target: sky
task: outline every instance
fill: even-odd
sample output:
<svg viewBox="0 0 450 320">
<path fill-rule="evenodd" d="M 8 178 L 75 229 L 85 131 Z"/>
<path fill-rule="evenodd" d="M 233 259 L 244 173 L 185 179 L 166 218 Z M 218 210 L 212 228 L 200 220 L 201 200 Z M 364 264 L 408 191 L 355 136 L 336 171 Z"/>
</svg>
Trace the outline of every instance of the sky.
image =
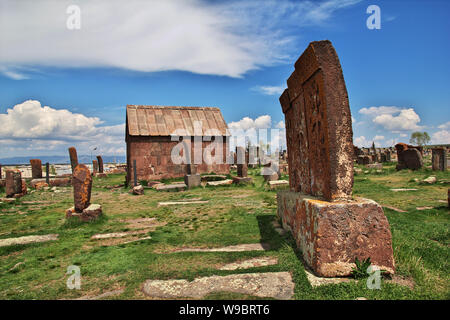
<svg viewBox="0 0 450 320">
<path fill-rule="evenodd" d="M 398 142 L 408 142 L 412 131 L 427 131 L 433 144 L 450 143 L 450 62 L 449 58 L 450 1 L 354 0 L 290 1 L 286 0 L 216 1 L 197 0 L 161 1 L 130 0 L 126 2 L 111 0 L 87 1 L 67 0 L 20 1 L 0 0 L 0 158 L 22 156 L 65 155 L 69 146 L 76 146 L 79 154 L 87 154 L 95 147 L 104 155 L 124 155 L 126 151 L 124 136 L 125 108 L 127 104 L 182 106 L 218 106 L 230 128 L 245 129 L 284 128 L 284 117 L 278 100 L 294 67 L 294 63 L 311 41 L 328 39 L 333 43 L 340 60 L 348 92 L 353 124 L 353 143 L 358 146 L 391 146 Z M 373 12 L 366 9 L 372 5 L 379 6 L 381 21 L 379 29 L 368 29 L 367 22 Z"/>
</svg>

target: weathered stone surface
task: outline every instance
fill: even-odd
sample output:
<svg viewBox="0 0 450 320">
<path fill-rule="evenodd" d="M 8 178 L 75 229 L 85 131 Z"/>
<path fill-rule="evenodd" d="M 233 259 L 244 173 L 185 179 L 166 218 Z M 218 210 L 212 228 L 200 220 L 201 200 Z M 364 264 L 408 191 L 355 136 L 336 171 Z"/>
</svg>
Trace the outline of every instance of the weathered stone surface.
<svg viewBox="0 0 450 320">
<path fill-rule="evenodd" d="M 208 200 L 195 200 L 193 201 L 178 201 L 160 202 L 159 201 L 158 206 L 162 206 L 179 205 L 196 204 L 205 204 L 209 202 Z"/>
<path fill-rule="evenodd" d="M 372 163 L 374 164 L 369 164 L 365 165 L 366 168 L 373 169 L 381 170 L 383 169 L 383 165 L 380 163 Z"/>
<path fill-rule="evenodd" d="M 436 170 L 445 171 L 447 168 L 447 158 L 446 153 L 447 153 L 445 148 L 433 148 L 432 151 L 432 170 Z"/>
<path fill-rule="evenodd" d="M 78 160 L 76 148 L 75 147 L 71 147 L 68 149 L 69 153 L 70 160 L 72 171 L 73 172 L 75 168 L 78 164 Z"/>
<path fill-rule="evenodd" d="M 5 187 L 6 197 L 14 197 L 14 195 L 18 194 L 22 194 L 23 190 L 23 185 L 21 176 L 21 172 L 18 170 L 6 170 L 6 174 L 5 181 L 6 179 Z"/>
<path fill-rule="evenodd" d="M 258 258 L 254 258 L 242 261 L 230 263 L 223 266 L 218 269 L 221 270 L 230 270 L 247 269 L 251 268 L 267 266 L 274 265 L 278 264 L 278 258 L 274 257 L 256 257 Z"/>
<path fill-rule="evenodd" d="M 246 244 L 234 245 L 225 247 L 213 248 L 183 248 L 174 250 L 173 252 L 232 252 L 255 251 L 260 251 L 269 250 L 270 248 L 269 244 L 263 243 L 253 243 L 251 244 Z"/>
<path fill-rule="evenodd" d="M 143 292 L 150 297 L 159 298 L 167 298 L 171 299 L 176 298 L 187 297 L 199 299 L 213 292 L 232 292 L 251 295 L 261 297 L 270 297 L 284 300 L 291 299 L 294 293 L 294 284 L 290 272 L 270 272 L 268 273 L 252 273 L 222 276 L 216 276 L 197 278 L 191 282 L 184 280 L 148 280 L 144 283 Z"/>
<path fill-rule="evenodd" d="M 154 186 L 155 189 L 159 191 L 164 191 L 175 192 L 182 191 L 186 190 L 187 186 L 185 183 L 182 183 L 178 184 L 167 184 L 169 185 L 162 184 L 158 184 Z"/>
<path fill-rule="evenodd" d="M 133 187 L 131 191 L 134 195 L 143 195 L 144 193 L 144 189 L 142 185 L 138 185 L 138 186 Z"/>
<path fill-rule="evenodd" d="M 14 238 L 0 239 L 0 247 L 7 246 L 15 245 L 19 245 L 33 243 L 50 241 L 59 239 L 58 238 L 58 234 L 51 234 L 47 235 L 36 235 L 26 236 Z"/>
<path fill-rule="evenodd" d="M 31 168 L 32 172 L 32 179 L 37 179 L 42 178 L 42 163 L 40 159 L 30 159 Z"/>
<path fill-rule="evenodd" d="M 421 147 L 417 147 L 405 144 L 406 143 L 399 143 L 395 145 L 397 152 L 398 163 L 396 167 L 397 170 L 408 169 L 416 170 L 421 168 L 423 166 L 422 149 Z"/>
<path fill-rule="evenodd" d="M 73 171 L 73 175 L 72 182 L 74 190 L 74 197 L 75 211 L 80 213 L 89 206 L 90 202 L 92 183 L 92 178 L 89 170 L 86 165 L 82 164 L 78 164 Z"/>
<path fill-rule="evenodd" d="M 200 174 L 189 174 L 184 176 L 184 183 L 186 184 L 188 189 L 189 189 L 200 186 L 201 184 L 201 178 Z"/>
<path fill-rule="evenodd" d="M 197 173 L 197 165 L 188 163 L 186 166 L 187 170 L 187 174 L 190 175 L 196 175 Z"/>
<path fill-rule="evenodd" d="M 248 168 L 247 164 L 237 164 L 237 173 L 238 177 L 244 178 L 247 177 L 248 173 Z"/>
<path fill-rule="evenodd" d="M 229 185 L 233 183 L 233 180 L 231 179 L 227 179 L 225 180 L 213 181 L 209 181 L 207 182 L 207 186 L 218 186 Z"/>
<path fill-rule="evenodd" d="M 372 160 L 370 156 L 368 155 L 359 155 L 357 159 L 357 163 L 363 165 L 371 164 L 372 162 Z"/>
<path fill-rule="evenodd" d="M 93 162 L 93 173 L 94 177 L 98 172 L 99 170 L 98 161 L 96 160 L 91 161 Z"/>
<path fill-rule="evenodd" d="M 50 186 L 45 182 L 39 182 L 35 184 L 35 189 L 38 190 L 44 189 L 45 188 Z"/>
<path fill-rule="evenodd" d="M 251 177 L 233 177 L 233 184 L 248 184 L 253 183 L 253 181 Z"/>
<path fill-rule="evenodd" d="M 429 176 L 429 177 L 423 180 L 423 182 L 429 184 L 433 184 L 437 182 L 437 180 L 435 176 Z"/>
<path fill-rule="evenodd" d="M 102 209 L 101 205 L 97 204 L 91 204 L 86 208 L 81 211 L 83 212 L 77 212 L 75 208 L 76 207 L 72 207 L 66 211 L 66 217 L 67 219 L 72 218 L 77 218 L 81 220 L 86 222 L 95 220 L 102 215 Z"/>
<path fill-rule="evenodd" d="M 268 181 L 270 189 L 284 188 L 285 187 L 289 186 L 289 182 L 286 180 L 279 180 L 275 181 Z"/>
<path fill-rule="evenodd" d="M 345 276 L 350 275 L 356 257 L 360 260 L 370 257 L 373 264 L 378 266 L 390 273 L 394 272 L 394 265 L 391 236 L 388 222 L 381 207 L 375 201 L 364 199 L 353 201 L 327 202 L 312 196 L 290 191 L 280 191 L 278 195 L 278 215 L 281 219 L 283 226 L 291 231 L 298 246 L 302 251 L 304 260 L 317 275 L 327 277 Z"/>
<path fill-rule="evenodd" d="M 267 181 L 275 181 L 279 179 L 279 177 L 278 173 L 274 172 L 271 172 L 273 173 L 263 175 L 264 180 Z"/>
<path fill-rule="evenodd" d="M 319 41 L 311 43 L 295 64 L 295 70 L 287 81 L 288 87 L 280 97 L 280 101 L 286 120 L 286 127 L 287 145 L 289 154 L 290 182 L 291 190 L 323 197 L 328 200 L 347 199 L 351 197 L 353 181 L 353 150 L 351 117 L 347 92 L 339 60 L 335 51 L 330 41 Z"/>
<path fill-rule="evenodd" d="M 104 171 L 103 159 L 102 158 L 99 154 L 97 157 L 98 165 L 98 167 L 99 173 L 103 173 Z"/>
<path fill-rule="evenodd" d="M 53 178 L 49 179 L 49 186 L 70 186 L 71 184 L 71 178 L 67 177 L 63 177 L 65 178 Z M 46 179 L 44 178 L 42 179 L 35 179 L 31 180 L 30 185 L 32 188 L 36 188 L 37 185 L 43 183 L 43 182 L 46 183 Z"/>
<path fill-rule="evenodd" d="M 228 179 L 227 178 L 225 175 L 203 175 L 202 177 L 201 175 L 201 180 L 204 181 L 216 181 Z"/>
</svg>

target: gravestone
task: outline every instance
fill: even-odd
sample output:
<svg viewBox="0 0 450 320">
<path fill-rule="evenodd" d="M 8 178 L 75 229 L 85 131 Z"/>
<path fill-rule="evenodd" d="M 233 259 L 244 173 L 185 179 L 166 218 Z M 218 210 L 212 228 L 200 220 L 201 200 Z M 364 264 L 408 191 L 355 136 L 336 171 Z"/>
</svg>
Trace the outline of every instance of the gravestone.
<svg viewBox="0 0 450 320">
<path fill-rule="evenodd" d="M 436 170 L 445 171 L 447 168 L 446 148 L 433 148 L 432 151 L 432 170 Z"/>
<path fill-rule="evenodd" d="M 74 168 L 72 176 L 72 180 L 74 199 L 74 206 L 66 211 L 66 218 L 77 217 L 83 221 L 90 221 L 98 218 L 102 213 L 102 209 L 100 205 L 90 203 L 91 197 L 92 181 L 92 177 L 89 170 L 87 166 L 83 164 L 79 164 Z"/>
<path fill-rule="evenodd" d="M 99 173 L 104 173 L 104 169 L 103 160 L 101 156 L 99 154 L 97 157 L 98 165 L 98 169 Z"/>
<path fill-rule="evenodd" d="M 422 147 L 417 147 L 403 143 L 399 143 L 394 146 L 397 151 L 397 155 L 398 163 L 396 167 L 397 170 L 408 169 L 416 170 L 422 168 L 423 164 L 423 159 L 422 155 L 423 149 Z"/>
<path fill-rule="evenodd" d="M 73 171 L 78 164 L 78 161 L 77 152 L 75 148 L 76 147 L 71 147 L 68 149 L 69 153 L 70 160 L 72 172 L 73 174 Z"/>
<path fill-rule="evenodd" d="M 244 183 L 248 183 L 253 182 L 251 178 L 246 175 L 248 175 L 247 156 L 248 155 L 245 151 L 244 147 L 236 147 L 237 161 L 237 177 L 233 177 L 233 183 L 237 184 Z"/>
<path fill-rule="evenodd" d="M 280 191 L 277 195 L 278 208 L 277 212 L 283 223 L 284 228 L 290 230 L 303 255 L 303 259 L 317 275 L 325 277 L 345 276 L 350 275 L 356 258 L 362 260 L 371 257 L 371 262 L 390 273 L 394 273 L 394 265 L 391 235 L 388 222 L 380 205 L 371 200 L 352 198 L 354 148 L 353 150 L 351 116 L 346 87 L 338 57 L 330 41 L 320 41 L 311 43 L 295 64 L 295 70 L 287 81 L 288 87 L 279 98 L 285 118 L 290 175 L 290 191 Z"/>
<path fill-rule="evenodd" d="M 27 192 L 27 188 L 24 180 L 22 179 L 20 170 L 15 169 L 13 170 L 6 170 L 5 177 L 5 189 L 6 197 L 9 198 L 13 198 L 11 197 L 17 198 L 22 196 L 26 194 Z"/>
<path fill-rule="evenodd" d="M 49 162 L 46 162 L 46 183 L 49 184 L 50 182 L 50 167 Z"/>
<path fill-rule="evenodd" d="M 0 179 L 2 179 L 2 167 L 0 163 Z"/>
<path fill-rule="evenodd" d="M 96 160 L 92 160 L 93 164 L 93 173 L 94 177 L 98 172 L 99 170 L 98 161 Z"/>
<path fill-rule="evenodd" d="M 197 165 L 189 163 L 186 165 L 187 173 L 184 178 L 185 183 L 188 189 L 189 189 L 200 186 L 201 184 L 201 178 L 200 174 L 197 173 Z"/>
<path fill-rule="evenodd" d="M 31 168 L 32 172 L 32 179 L 38 179 L 42 178 L 42 163 L 40 159 L 30 159 Z"/>
</svg>

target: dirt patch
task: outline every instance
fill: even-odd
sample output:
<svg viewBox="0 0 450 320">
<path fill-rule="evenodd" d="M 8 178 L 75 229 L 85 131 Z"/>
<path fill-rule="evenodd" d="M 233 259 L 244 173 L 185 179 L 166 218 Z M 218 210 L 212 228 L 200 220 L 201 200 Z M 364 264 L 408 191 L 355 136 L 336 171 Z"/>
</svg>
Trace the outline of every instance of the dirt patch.
<svg viewBox="0 0 450 320">
<path fill-rule="evenodd" d="M 132 229 L 156 229 L 156 227 L 163 226 L 167 223 L 165 222 L 160 222 L 155 218 L 136 218 L 138 219 L 133 219 L 121 220 L 119 221 L 127 223 L 127 228 Z"/>
<path fill-rule="evenodd" d="M 166 298 L 171 299 L 189 297 L 198 299 L 214 292 L 231 292 L 251 295 L 261 297 L 270 297 L 284 300 L 291 299 L 294 293 L 294 285 L 291 274 L 287 272 L 272 272 L 270 273 L 254 273 L 223 276 L 215 276 L 198 278 L 191 282 L 184 280 L 147 280 L 143 286 L 143 292 L 148 296 L 156 298 Z"/>
<path fill-rule="evenodd" d="M 85 296 L 75 299 L 76 300 L 98 300 L 100 299 L 118 295 L 122 294 L 124 291 L 124 289 L 119 289 L 111 291 L 110 291 L 103 293 L 99 295 L 93 296 Z"/>
<path fill-rule="evenodd" d="M 389 283 L 393 283 L 398 285 L 405 286 L 412 290 L 414 290 L 414 286 L 415 284 L 413 279 L 411 278 L 398 275 L 393 275 L 392 279 L 388 280 L 385 280 Z"/>
</svg>

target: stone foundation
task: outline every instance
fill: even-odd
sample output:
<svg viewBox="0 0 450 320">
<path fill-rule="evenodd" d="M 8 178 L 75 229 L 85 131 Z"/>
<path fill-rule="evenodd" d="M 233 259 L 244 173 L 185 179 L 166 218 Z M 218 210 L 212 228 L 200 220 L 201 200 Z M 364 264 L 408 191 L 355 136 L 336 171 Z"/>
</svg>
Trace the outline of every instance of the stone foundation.
<svg viewBox="0 0 450 320">
<path fill-rule="evenodd" d="M 381 207 L 376 202 L 366 199 L 344 202 L 330 202 L 321 200 L 316 197 L 292 191 L 281 191 L 277 193 L 278 215 L 282 221 L 283 227 L 291 232 L 298 246 L 301 250 L 305 261 L 316 274 L 323 277 L 349 276 L 354 265 L 355 258 L 362 260 L 370 257 L 373 264 L 392 274 L 395 270 L 392 246 L 392 239 L 388 221 L 385 216 Z"/>
<path fill-rule="evenodd" d="M 101 205 L 97 204 L 91 204 L 81 212 L 76 212 L 74 207 L 69 208 L 66 212 L 66 217 L 67 219 L 75 217 L 81 220 L 86 222 L 95 220 L 100 216 L 102 215 L 102 209 Z"/>
</svg>

